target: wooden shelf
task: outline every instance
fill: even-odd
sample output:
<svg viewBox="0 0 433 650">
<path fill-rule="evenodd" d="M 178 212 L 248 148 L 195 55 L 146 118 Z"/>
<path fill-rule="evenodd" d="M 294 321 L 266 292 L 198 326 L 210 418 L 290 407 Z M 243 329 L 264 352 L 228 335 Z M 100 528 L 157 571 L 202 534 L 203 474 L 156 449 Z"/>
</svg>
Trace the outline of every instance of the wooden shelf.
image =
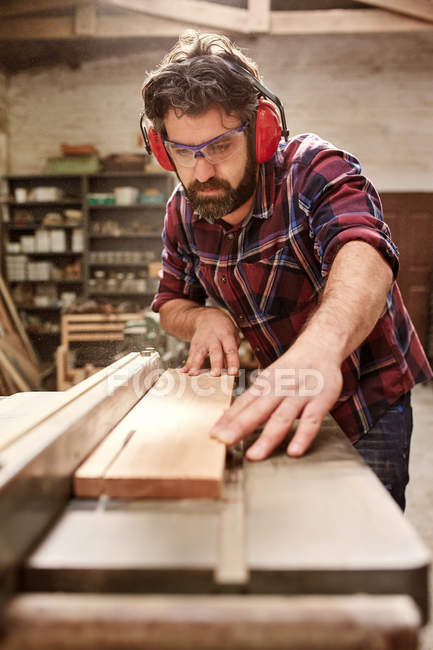
<svg viewBox="0 0 433 650">
<path fill-rule="evenodd" d="M 149 209 L 160 209 L 165 208 L 165 202 L 160 202 L 162 203 L 148 204 L 149 203 L 143 204 L 120 205 L 116 204 L 87 204 L 88 210 L 128 210 Z"/>
<path fill-rule="evenodd" d="M 81 206 L 82 202 L 80 198 L 75 199 L 44 201 L 25 201 L 27 202 L 7 201 L 2 204 L 8 205 L 12 207 L 24 208 L 29 207 L 35 207 L 39 206 L 43 207 L 47 206 Z"/>
<path fill-rule="evenodd" d="M 61 308 L 59 297 L 62 291 L 74 292 L 78 298 L 96 298 L 100 295 L 102 301 L 117 303 L 122 300 L 130 300 L 140 305 L 149 304 L 154 295 L 154 291 L 94 291 L 90 281 L 98 268 L 107 275 L 118 273 L 131 273 L 137 277 L 151 262 L 143 261 L 124 261 L 102 262 L 90 261 L 90 253 L 132 250 L 153 251 L 159 258 L 162 247 L 161 237 L 166 200 L 160 201 L 161 197 L 169 197 L 173 189 L 173 175 L 156 168 L 147 170 L 114 170 L 85 174 L 80 173 L 64 174 L 21 173 L 5 175 L 8 186 L 8 193 L 3 204 L 10 215 L 9 220 L 0 223 L 2 247 L 1 258 L 6 271 L 11 270 L 18 275 L 19 269 L 15 270 L 14 265 L 20 257 L 28 264 L 45 262 L 53 266 L 72 265 L 82 265 L 82 278 L 63 280 L 11 280 L 10 284 L 17 298 L 30 302 L 35 299 L 36 287 L 46 285 L 50 300 L 58 300 L 59 303 L 40 306 L 32 304 L 16 305 L 23 317 L 30 313 L 33 321 L 39 319 L 43 326 L 50 323 L 59 324 Z M 46 250 L 7 252 L 5 242 L 18 243 L 23 235 L 36 236 L 40 230 L 62 230 L 67 250 L 57 252 Z M 103 204 L 92 204 L 88 202 L 92 194 L 107 193 L 114 194 L 114 188 L 123 185 L 136 186 L 140 193 L 133 205 Z M 41 357 L 52 354 L 58 333 L 29 331 Z M 31 198 L 40 195 L 29 194 L 35 187 L 57 186 L 61 192 L 59 200 L 49 201 L 35 201 Z M 122 233 L 115 235 L 102 232 L 91 233 L 92 227 L 96 230 L 103 220 L 117 222 Z M 80 229 L 84 243 L 84 251 L 72 251 L 72 242 L 76 238 L 75 229 Z M 64 213 L 68 207 L 81 210 L 82 215 L 81 221 L 68 220 Z M 48 212 L 59 212 L 65 223 L 43 223 Z M 151 189 L 157 191 L 154 203 L 140 202 L 141 195 Z M 15 190 L 22 187 L 27 189 L 26 201 L 20 202 L 15 201 Z M 141 229 L 145 232 L 132 232 L 132 228 Z M 20 217 L 19 210 L 29 213 Z M 24 222 L 26 215 L 32 221 Z M 24 288 L 28 293 L 18 292 Z M 5 264 L 7 257 L 10 265 Z M 128 260 L 127 256 L 119 258 Z"/>
<path fill-rule="evenodd" d="M 21 305 L 17 304 L 15 305 L 18 310 L 29 311 L 49 311 L 58 310 L 62 309 L 60 304 L 48 306 L 26 305 Z"/>
<path fill-rule="evenodd" d="M 114 267 L 143 267 L 148 266 L 149 262 L 91 262 L 87 265 L 90 267 L 99 267 L 103 266 Z"/>
<path fill-rule="evenodd" d="M 64 280 L 56 280 L 52 279 L 44 280 L 33 280 L 27 279 L 25 280 L 8 280 L 12 284 L 33 284 L 38 283 L 38 284 L 42 283 L 61 284 L 82 284 L 84 280 L 83 279 L 77 280 L 70 280 L 72 279 Z"/>
<path fill-rule="evenodd" d="M 168 178 L 170 177 L 169 173 L 162 171 L 149 172 L 136 170 L 138 171 L 105 171 L 98 173 L 94 173 L 86 175 L 90 179 L 105 178 L 126 178 L 130 177 L 143 179 L 155 177 L 160 178 Z"/>
<path fill-rule="evenodd" d="M 45 225 L 40 222 L 36 222 L 24 224 L 16 224 L 8 222 L 4 222 L 3 225 L 10 230 L 14 230 L 19 231 L 24 230 L 35 229 L 40 228 L 45 230 L 60 229 L 64 228 L 67 229 L 72 229 L 83 228 L 85 224 L 55 224 Z"/>
<path fill-rule="evenodd" d="M 130 291 L 130 292 L 103 290 L 89 290 L 89 296 L 96 296 L 100 295 L 109 296 L 139 296 L 144 297 L 155 296 L 154 292 L 148 293 L 150 292 Z"/>
<path fill-rule="evenodd" d="M 97 233 L 89 233 L 89 239 L 129 239 L 144 238 L 142 239 L 151 238 L 161 238 L 161 233 L 127 233 L 119 235 L 112 235 Z"/>
<path fill-rule="evenodd" d="M 60 252 L 29 252 L 25 251 L 17 253 L 11 253 L 6 251 L 4 255 L 11 256 L 17 256 L 28 255 L 34 257 L 34 256 L 43 257 L 62 257 L 81 256 L 85 253 L 81 252 L 74 252 L 70 251 Z"/>
</svg>

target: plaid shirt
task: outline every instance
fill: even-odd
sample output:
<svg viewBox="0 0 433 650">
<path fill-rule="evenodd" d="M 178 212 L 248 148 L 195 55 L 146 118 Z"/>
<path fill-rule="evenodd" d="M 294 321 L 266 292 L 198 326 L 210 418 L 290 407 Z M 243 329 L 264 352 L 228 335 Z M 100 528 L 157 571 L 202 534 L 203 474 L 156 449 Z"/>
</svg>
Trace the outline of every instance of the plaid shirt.
<svg viewBox="0 0 433 650">
<path fill-rule="evenodd" d="M 390 232 L 382 217 L 380 200 L 372 184 L 362 175 L 359 162 L 348 153 L 337 149 L 314 134 L 306 134 L 281 143 L 273 159 L 260 166 L 256 196 L 252 211 L 241 224 L 233 227 L 221 222 L 213 224 L 201 218 L 193 210 L 180 184 L 168 202 L 163 235 L 163 265 L 159 289 L 151 306 L 157 312 L 166 301 L 177 298 L 189 299 L 203 305 L 208 296 L 229 312 L 251 345 L 261 366 L 266 367 L 289 348 L 316 306 L 334 257 L 343 244 L 353 240 L 362 240 L 376 248 L 388 262 L 396 276 L 398 268 L 398 252 L 390 237 Z M 343 386 L 341 395 L 331 413 L 348 437 L 354 442 L 371 428 L 388 407 L 417 383 L 431 378 L 432 372 L 401 297 L 398 285 L 394 283 L 381 316 L 371 334 L 342 364 Z"/>
</svg>

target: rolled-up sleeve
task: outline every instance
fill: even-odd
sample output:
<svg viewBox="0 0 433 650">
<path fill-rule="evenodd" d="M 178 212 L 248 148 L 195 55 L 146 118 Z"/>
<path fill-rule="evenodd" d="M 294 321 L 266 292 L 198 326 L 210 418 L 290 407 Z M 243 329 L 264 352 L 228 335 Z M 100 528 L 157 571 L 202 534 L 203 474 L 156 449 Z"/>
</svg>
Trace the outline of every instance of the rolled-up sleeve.
<svg viewBox="0 0 433 650">
<path fill-rule="evenodd" d="M 187 243 L 177 211 L 175 197 L 168 204 L 164 224 L 164 228 L 162 236 L 163 243 L 162 262 L 162 267 L 159 273 L 159 286 L 151 306 L 152 310 L 158 313 L 163 304 L 174 299 L 187 299 L 203 305 L 206 299 L 206 294 L 196 276 L 194 268 L 194 259 L 192 254 L 188 249 Z"/>
<path fill-rule="evenodd" d="M 309 222 L 310 234 L 314 240 L 315 254 L 321 265 L 322 275 L 326 276 L 337 253 L 343 245 L 350 241 L 361 240 L 369 244 L 378 250 L 390 266 L 396 279 L 399 265 L 399 256 L 398 249 L 392 241 L 388 225 L 384 222 L 380 199 L 371 182 L 361 174 L 361 167 L 359 161 L 348 153 L 335 149 L 324 149 L 316 155 L 308 172 L 308 193 L 311 198 L 311 209 Z"/>
</svg>

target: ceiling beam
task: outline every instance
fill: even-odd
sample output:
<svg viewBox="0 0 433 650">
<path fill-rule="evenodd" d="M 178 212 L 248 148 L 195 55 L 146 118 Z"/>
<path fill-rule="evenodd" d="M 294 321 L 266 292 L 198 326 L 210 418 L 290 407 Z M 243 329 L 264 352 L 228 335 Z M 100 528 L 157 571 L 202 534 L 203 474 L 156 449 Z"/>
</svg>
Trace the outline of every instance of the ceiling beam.
<svg viewBox="0 0 433 650">
<path fill-rule="evenodd" d="M 257 33 L 266 33 L 270 31 L 271 11 L 271 0 L 248 0 L 248 24 L 250 31 Z"/>
<path fill-rule="evenodd" d="M 215 28 L 232 32 L 250 33 L 249 14 L 247 10 L 205 1 L 192 0 L 103 0 L 103 4 L 113 6 L 143 14 L 159 17 L 171 20 L 187 21 L 191 25 L 202 25 L 208 28 Z M 253 1 L 254 7 L 257 2 Z"/>
<path fill-rule="evenodd" d="M 75 34 L 79 37 L 91 37 L 95 35 L 97 28 L 97 21 L 96 6 L 93 4 L 89 4 L 81 7 L 77 7 L 75 11 L 74 26 Z"/>
<path fill-rule="evenodd" d="M 364 4 L 368 4 L 379 8 L 386 9 L 406 15 L 433 22 L 433 2 L 430 0 L 362 0 Z"/>
<path fill-rule="evenodd" d="M 89 4 L 89 0 L 32 0 L 30 3 L 29 0 L 3 0 L 0 5 L 0 18 L 4 18 L 29 14 L 36 14 L 39 12 L 50 10 L 60 10 L 78 7 Z"/>
<path fill-rule="evenodd" d="M 164 18 L 135 13 L 113 14 L 88 11 L 83 9 L 80 13 L 69 16 L 57 16 L 11 18 L 0 20 L 0 40 L 45 40 L 80 39 L 85 36 L 97 39 L 103 38 L 160 37 L 177 38 L 181 32 L 191 26 L 191 22 L 168 20 Z M 288 11 L 270 12 L 270 26 L 268 34 L 279 35 L 342 33 L 387 33 L 429 31 L 433 30 L 433 24 L 387 11 L 368 9 L 352 10 Z M 236 32 L 235 28 L 231 25 L 230 33 Z"/>
<path fill-rule="evenodd" d="M 371 9 L 332 9 L 334 10 L 288 11 L 271 12 L 271 28 L 270 33 L 275 35 L 292 34 L 360 33 L 387 33 L 429 31 L 433 30 L 433 24 L 387 11 Z"/>
<path fill-rule="evenodd" d="M 183 23 L 150 17 L 133 15 L 98 15 L 94 33 L 92 37 L 96 39 L 107 38 L 156 37 L 170 37 L 177 38 L 181 32 L 188 28 L 189 23 Z M 82 39 L 83 35 L 77 37 L 75 16 L 50 17 L 36 18 L 31 17 L 18 19 L 8 19 L 0 21 L 0 39 L 17 41 L 24 40 L 49 40 Z"/>
</svg>

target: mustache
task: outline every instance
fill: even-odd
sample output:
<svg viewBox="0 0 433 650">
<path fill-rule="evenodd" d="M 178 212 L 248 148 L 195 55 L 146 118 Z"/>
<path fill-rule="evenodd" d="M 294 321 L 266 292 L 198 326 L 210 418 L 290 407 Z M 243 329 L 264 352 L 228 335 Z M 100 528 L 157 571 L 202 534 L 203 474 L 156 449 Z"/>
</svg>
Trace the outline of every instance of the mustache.
<svg viewBox="0 0 433 650">
<path fill-rule="evenodd" d="M 211 178 L 203 183 L 196 180 L 191 183 L 187 189 L 191 192 L 196 192 L 210 190 L 215 189 L 219 189 L 230 190 L 231 188 L 230 184 L 226 181 L 222 179 Z"/>
</svg>

